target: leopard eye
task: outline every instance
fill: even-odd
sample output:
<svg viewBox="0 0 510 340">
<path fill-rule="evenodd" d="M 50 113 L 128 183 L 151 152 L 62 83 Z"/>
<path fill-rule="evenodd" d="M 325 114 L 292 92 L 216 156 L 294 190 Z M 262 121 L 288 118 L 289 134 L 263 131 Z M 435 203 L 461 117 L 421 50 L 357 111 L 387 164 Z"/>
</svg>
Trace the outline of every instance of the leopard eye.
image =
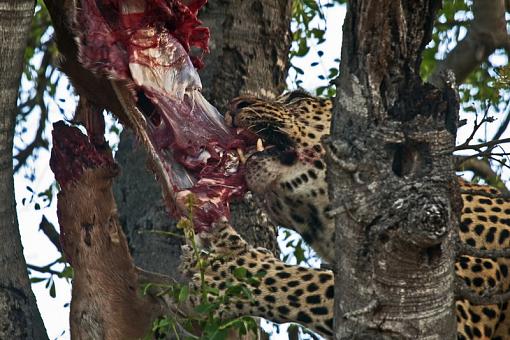
<svg viewBox="0 0 510 340">
<path fill-rule="evenodd" d="M 296 162 L 298 158 L 297 152 L 294 150 L 285 150 L 287 151 L 283 151 L 279 156 L 280 161 L 282 165 L 290 166 L 296 163 Z"/>
<path fill-rule="evenodd" d="M 235 108 L 238 110 L 242 109 L 251 105 L 252 104 L 254 103 L 247 101 L 243 100 L 237 103 Z"/>
</svg>

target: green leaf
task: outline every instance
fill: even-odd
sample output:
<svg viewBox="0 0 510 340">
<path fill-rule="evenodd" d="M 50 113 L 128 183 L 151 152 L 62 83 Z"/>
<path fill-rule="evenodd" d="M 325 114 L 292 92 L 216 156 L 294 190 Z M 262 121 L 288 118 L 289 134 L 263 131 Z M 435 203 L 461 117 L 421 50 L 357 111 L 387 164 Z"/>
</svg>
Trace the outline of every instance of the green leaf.
<svg viewBox="0 0 510 340">
<path fill-rule="evenodd" d="M 72 267 L 68 265 L 66 265 L 64 269 L 58 276 L 61 278 L 72 279 L 74 276 L 74 271 Z"/>
<path fill-rule="evenodd" d="M 218 308 L 218 304 L 214 303 L 203 303 L 195 307 L 194 311 L 197 313 L 202 314 L 208 314 L 209 312 Z"/>
<path fill-rule="evenodd" d="M 205 289 L 204 289 L 206 293 L 216 296 L 218 296 L 220 293 L 219 289 L 214 287 L 206 286 L 205 285 Z"/>
<path fill-rule="evenodd" d="M 52 298 L 55 298 L 56 296 L 56 289 L 54 280 L 51 280 L 51 284 L 50 286 L 49 293 Z"/>
<path fill-rule="evenodd" d="M 238 267 L 234 269 L 233 274 L 238 280 L 242 280 L 246 278 L 247 274 L 247 272 L 246 268 L 242 267 Z"/>
<path fill-rule="evenodd" d="M 337 76 L 338 74 L 338 69 L 336 68 L 330 68 L 329 71 L 328 79 L 331 79 Z"/>
<path fill-rule="evenodd" d="M 243 296 L 248 299 L 252 299 L 252 294 L 251 292 L 246 286 L 242 285 L 241 287 L 241 291 Z"/>
<path fill-rule="evenodd" d="M 296 258 L 298 264 L 302 262 L 305 262 L 306 260 L 304 253 L 304 250 L 302 246 L 302 240 L 299 240 L 296 246 L 294 251 L 294 255 Z"/>
<path fill-rule="evenodd" d="M 188 299 L 189 293 L 189 287 L 186 285 L 184 285 L 180 290 L 178 298 L 178 302 L 183 302 Z"/>
<path fill-rule="evenodd" d="M 314 0 L 304 0 L 304 3 L 312 10 L 318 12 L 319 10 L 318 3 Z"/>
<path fill-rule="evenodd" d="M 296 56 L 302 57 L 306 55 L 308 53 L 309 49 L 309 48 L 307 44 L 307 40 L 305 39 L 301 39 L 298 43 L 298 51 L 296 52 Z"/>
<path fill-rule="evenodd" d="M 321 86 L 316 89 L 316 94 L 317 96 L 321 96 L 324 95 L 325 90 L 326 92 L 327 86 Z"/>
<path fill-rule="evenodd" d="M 228 331 L 227 329 L 221 329 L 217 326 L 214 328 L 210 327 L 210 329 L 206 329 L 207 337 L 206 336 L 207 339 L 216 340 L 222 340 L 227 339 Z"/>
</svg>

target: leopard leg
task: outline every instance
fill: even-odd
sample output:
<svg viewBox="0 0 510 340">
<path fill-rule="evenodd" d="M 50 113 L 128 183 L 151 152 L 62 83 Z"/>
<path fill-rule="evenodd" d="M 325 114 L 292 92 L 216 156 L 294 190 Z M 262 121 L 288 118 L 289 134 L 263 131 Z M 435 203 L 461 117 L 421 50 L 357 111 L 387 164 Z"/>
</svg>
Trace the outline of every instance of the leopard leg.
<svg viewBox="0 0 510 340">
<path fill-rule="evenodd" d="M 227 222 L 221 222 L 204 238 L 209 248 L 207 254 L 210 263 L 204 270 L 204 279 L 208 286 L 218 290 L 220 295 L 226 294 L 230 286 L 238 285 L 249 291 L 249 296 L 236 295 L 228 299 L 228 304 L 221 306 L 217 315 L 223 318 L 233 318 L 241 316 L 253 316 L 262 317 L 277 323 L 296 322 L 328 337 L 332 335 L 334 288 L 333 273 L 329 271 L 284 264 L 271 253 L 265 249 L 251 247 Z M 192 259 L 191 249 L 188 247 L 184 256 L 182 268 L 186 274 L 190 275 L 194 286 L 198 287 L 201 283 L 200 274 L 196 268 L 196 259 Z M 244 273 L 244 277 L 235 274 Z M 209 296 L 211 302 L 215 297 Z"/>
</svg>

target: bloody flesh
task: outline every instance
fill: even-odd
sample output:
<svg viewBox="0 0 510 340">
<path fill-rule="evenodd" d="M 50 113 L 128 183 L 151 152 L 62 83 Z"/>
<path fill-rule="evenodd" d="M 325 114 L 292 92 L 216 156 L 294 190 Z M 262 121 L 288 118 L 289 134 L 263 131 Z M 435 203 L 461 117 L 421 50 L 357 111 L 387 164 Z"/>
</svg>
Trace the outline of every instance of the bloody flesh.
<svg viewBox="0 0 510 340">
<path fill-rule="evenodd" d="M 190 56 L 191 46 L 207 51 L 209 32 L 196 17 L 198 10 L 204 5 L 205 0 L 190 1 L 186 6 L 178 0 L 82 0 L 76 19 L 80 44 L 79 57 L 82 64 L 100 76 L 123 81 L 134 101 L 138 103 L 138 112 L 146 122 L 150 142 L 157 155 L 164 163 L 174 194 L 169 209 L 176 217 L 187 216 L 186 198 L 191 192 L 194 196 L 193 219 L 197 231 L 205 230 L 222 216 L 229 217 L 229 203 L 233 197 L 242 195 L 247 189 L 243 176 L 243 168 L 236 150 L 242 150 L 254 144 L 254 139 L 247 134 L 238 134 L 226 126 L 220 114 L 202 97 L 200 80 L 195 68 L 202 66 L 201 57 Z M 58 130 L 54 135 L 56 149 L 53 153 L 59 156 L 60 136 Z M 57 174 L 57 178 L 69 178 Z"/>
</svg>

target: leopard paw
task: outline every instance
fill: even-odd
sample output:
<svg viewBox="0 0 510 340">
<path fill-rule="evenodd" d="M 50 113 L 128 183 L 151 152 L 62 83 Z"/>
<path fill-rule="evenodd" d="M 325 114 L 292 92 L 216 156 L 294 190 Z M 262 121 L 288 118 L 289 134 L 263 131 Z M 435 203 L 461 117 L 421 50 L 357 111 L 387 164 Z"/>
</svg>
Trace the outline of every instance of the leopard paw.
<svg viewBox="0 0 510 340">
<path fill-rule="evenodd" d="M 200 234 L 199 237 L 206 250 L 215 254 L 224 256 L 233 257 L 246 252 L 250 247 L 248 243 L 242 238 L 228 222 L 225 218 L 213 225 L 209 232 Z"/>
<path fill-rule="evenodd" d="M 182 245 L 181 263 L 179 269 L 182 274 L 193 279 L 200 271 L 198 261 L 201 260 L 201 265 L 205 266 L 203 269 L 207 275 L 214 276 L 220 267 L 223 268 L 228 263 L 234 262 L 240 257 L 254 250 L 229 224 L 225 219 L 212 226 L 208 233 L 202 233 L 198 235 L 195 244 L 199 249 L 198 255 L 191 245 Z"/>
</svg>

